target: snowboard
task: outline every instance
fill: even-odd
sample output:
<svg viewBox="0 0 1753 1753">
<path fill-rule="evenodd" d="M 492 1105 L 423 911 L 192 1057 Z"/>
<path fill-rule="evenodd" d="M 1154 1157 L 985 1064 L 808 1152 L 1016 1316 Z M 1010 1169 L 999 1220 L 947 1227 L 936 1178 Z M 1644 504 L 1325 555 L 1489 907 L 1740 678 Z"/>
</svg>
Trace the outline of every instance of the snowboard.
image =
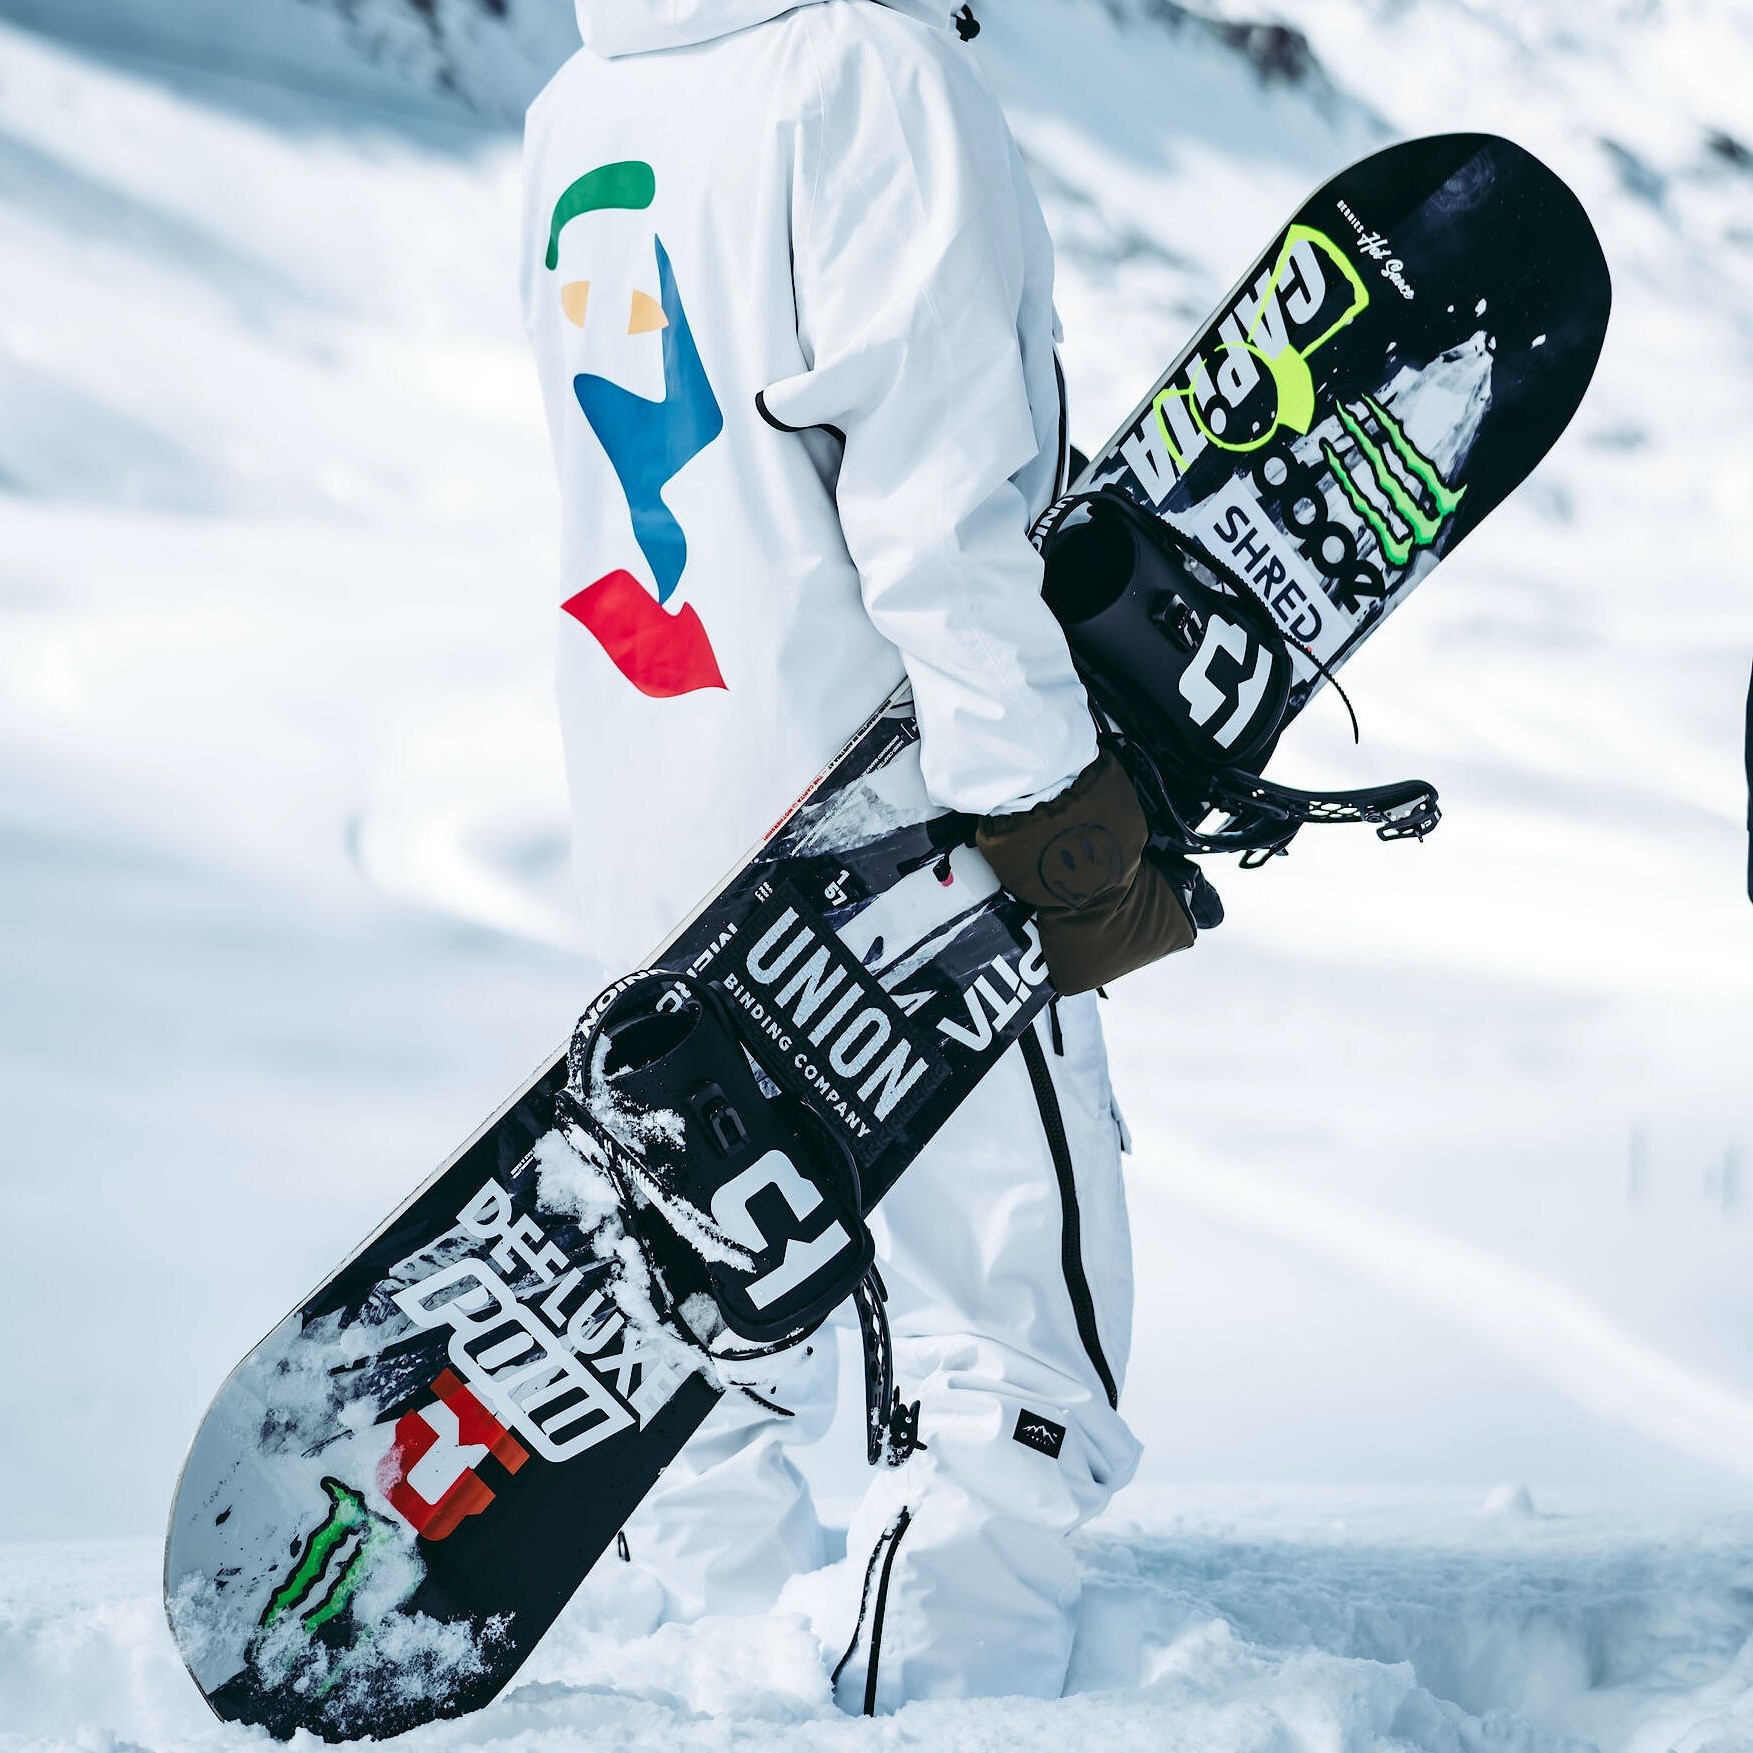
<svg viewBox="0 0 1753 1753">
<path fill-rule="evenodd" d="M 511 1679 L 630 1514 L 724 1391 L 707 1267 L 671 1250 L 658 1271 L 615 1139 L 637 1168 L 640 1129 L 666 1117 L 604 1111 L 592 1080 L 595 1029 L 628 983 L 617 983 L 586 1012 L 570 1053 L 558 1053 L 233 1371 L 194 1436 L 172 1507 L 164 1575 L 167 1612 L 189 1671 L 219 1716 L 330 1739 L 385 1735 L 484 1705 Z M 1495 136 L 1450 135 L 1393 145 L 1323 185 L 1270 242 L 1078 483 L 1120 494 L 1215 555 L 1277 619 L 1297 666 L 1289 712 L 1299 709 L 1544 455 L 1576 409 L 1599 353 L 1610 301 L 1607 267 L 1586 216 L 1566 186 L 1528 153 Z M 772 1096 L 803 1104 L 850 1166 L 859 1206 L 868 1211 L 1053 995 L 1029 920 L 923 788 L 911 695 L 894 690 L 750 855 L 652 957 L 648 970 L 710 986 Z M 743 1185 L 728 1214 L 762 1273 L 834 1266 L 839 1224 L 778 1172 Z M 1248 707 L 1245 652 L 1215 650 L 1196 675 L 1201 711 L 1219 721 Z"/>
</svg>

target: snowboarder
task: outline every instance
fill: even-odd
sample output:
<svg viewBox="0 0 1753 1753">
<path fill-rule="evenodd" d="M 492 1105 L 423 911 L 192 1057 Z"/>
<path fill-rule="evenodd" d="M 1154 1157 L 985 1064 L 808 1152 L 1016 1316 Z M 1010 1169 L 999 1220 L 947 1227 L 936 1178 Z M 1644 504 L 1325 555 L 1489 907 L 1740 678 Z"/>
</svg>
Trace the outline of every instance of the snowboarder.
<svg viewBox="0 0 1753 1753">
<path fill-rule="evenodd" d="M 1129 781 L 1098 749 L 1086 700 L 1041 590 L 1029 524 L 1064 487 L 1068 452 L 1048 235 L 1015 144 L 963 46 L 979 25 L 947 0 L 576 0 L 584 45 L 531 108 L 527 131 L 523 290 L 564 502 L 559 682 L 582 902 L 591 945 L 613 972 L 636 965 L 812 779 L 903 663 L 915 689 L 925 780 L 938 803 L 981 818 L 980 843 L 1004 884 L 1039 908 L 1047 964 L 1065 998 L 958 1112 L 876 1214 L 900 1379 L 920 1401 L 921 1450 L 875 1477 L 850 1526 L 838 1697 L 848 1709 L 889 1710 L 912 1698 L 1062 1691 L 1077 1617 L 1078 1575 L 1066 1538 L 1131 1477 L 1139 1448 L 1118 1410 L 1131 1318 L 1131 1275 L 1115 1108 L 1091 989 L 1193 940 L 1175 889 L 1144 853 L 1145 824 Z M 815 1342 L 776 1385 L 792 1417 L 731 1394 L 670 1469 L 629 1532 L 672 1617 L 765 1610 L 789 1577 L 828 1556 L 807 1485 L 785 1449 L 822 1431 L 834 1407 L 833 1346 Z"/>
</svg>

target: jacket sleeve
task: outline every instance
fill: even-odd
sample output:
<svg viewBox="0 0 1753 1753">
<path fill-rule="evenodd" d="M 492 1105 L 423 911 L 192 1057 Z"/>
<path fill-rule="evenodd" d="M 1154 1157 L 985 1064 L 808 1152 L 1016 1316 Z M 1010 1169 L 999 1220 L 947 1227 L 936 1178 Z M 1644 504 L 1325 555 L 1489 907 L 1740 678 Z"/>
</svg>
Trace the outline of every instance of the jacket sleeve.
<svg viewBox="0 0 1753 1753">
<path fill-rule="evenodd" d="M 1000 111 L 974 75 L 914 28 L 821 56 L 820 110 L 804 126 L 793 244 L 799 332 L 809 369 L 764 391 L 761 412 L 783 429 L 830 428 L 843 440 L 836 502 L 871 620 L 899 650 L 914 688 L 927 790 L 942 806 L 984 815 L 1054 796 L 1096 757 L 1093 723 L 1061 631 L 1041 598 L 1041 562 L 1027 536 L 1032 514 L 1022 483 L 1059 444 L 1060 409 L 1031 407 L 1029 377 L 1053 386 L 1051 304 L 1025 273 L 1029 249 L 1016 154 Z"/>
</svg>

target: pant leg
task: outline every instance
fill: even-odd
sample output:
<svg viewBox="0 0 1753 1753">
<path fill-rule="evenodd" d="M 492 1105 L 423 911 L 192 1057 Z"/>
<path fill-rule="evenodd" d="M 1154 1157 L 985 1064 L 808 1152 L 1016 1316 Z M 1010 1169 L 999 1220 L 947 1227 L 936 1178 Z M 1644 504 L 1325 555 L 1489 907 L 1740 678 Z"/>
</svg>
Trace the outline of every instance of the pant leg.
<svg viewBox="0 0 1753 1753">
<path fill-rule="evenodd" d="M 833 1329 L 824 1329 L 810 1342 L 809 1352 L 772 1385 L 771 1396 L 793 1416 L 776 1416 L 739 1392 L 726 1394 L 630 1519 L 626 1530 L 630 1559 L 663 1588 L 662 1619 L 688 1622 L 707 1614 L 742 1614 L 766 1611 L 793 1574 L 818 1568 L 827 1558 L 822 1530 L 808 1485 L 786 1449 L 818 1440 L 831 1422 L 836 1402 L 836 1344 Z"/>
<path fill-rule="evenodd" d="M 1009 1053 L 886 1198 L 876 1217 L 902 1394 L 920 1397 L 923 1452 L 874 1481 L 848 1532 L 847 1654 L 836 1675 L 836 1695 L 844 1709 L 890 1711 L 913 1699 L 1009 1694 L 1059 1696 L 1067 1676 L 1080 1599 L 1080 1575 L 1066 1536 L 1098 1512 L 1135 1471 L 1140 1448 L 1115 1406 L 1130 1338 L 1132 1285 L 1118 1136 L 1093 998 L 1059 1005 L 1061 1048 L 1046 1018 L 1035 1032 L 1034 1073 L 1022 1048 Z"/>
</svg>

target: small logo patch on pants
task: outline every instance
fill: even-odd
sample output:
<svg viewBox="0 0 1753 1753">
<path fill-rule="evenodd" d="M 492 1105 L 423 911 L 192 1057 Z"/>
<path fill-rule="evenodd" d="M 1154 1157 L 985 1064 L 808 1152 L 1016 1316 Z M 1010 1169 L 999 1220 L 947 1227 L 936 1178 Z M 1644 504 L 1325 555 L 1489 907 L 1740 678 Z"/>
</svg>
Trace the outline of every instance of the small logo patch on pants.
<svg viewBox="0 0 1753 1753">
<path fill-rule="evenodd" d="M 1066 1427 L 1025 1408 L 1020 1410 L 1013 1434 L 1014 1440 L 1052 1458 L 1058 1458 L 1066 1435 Z"/>
</svg>

